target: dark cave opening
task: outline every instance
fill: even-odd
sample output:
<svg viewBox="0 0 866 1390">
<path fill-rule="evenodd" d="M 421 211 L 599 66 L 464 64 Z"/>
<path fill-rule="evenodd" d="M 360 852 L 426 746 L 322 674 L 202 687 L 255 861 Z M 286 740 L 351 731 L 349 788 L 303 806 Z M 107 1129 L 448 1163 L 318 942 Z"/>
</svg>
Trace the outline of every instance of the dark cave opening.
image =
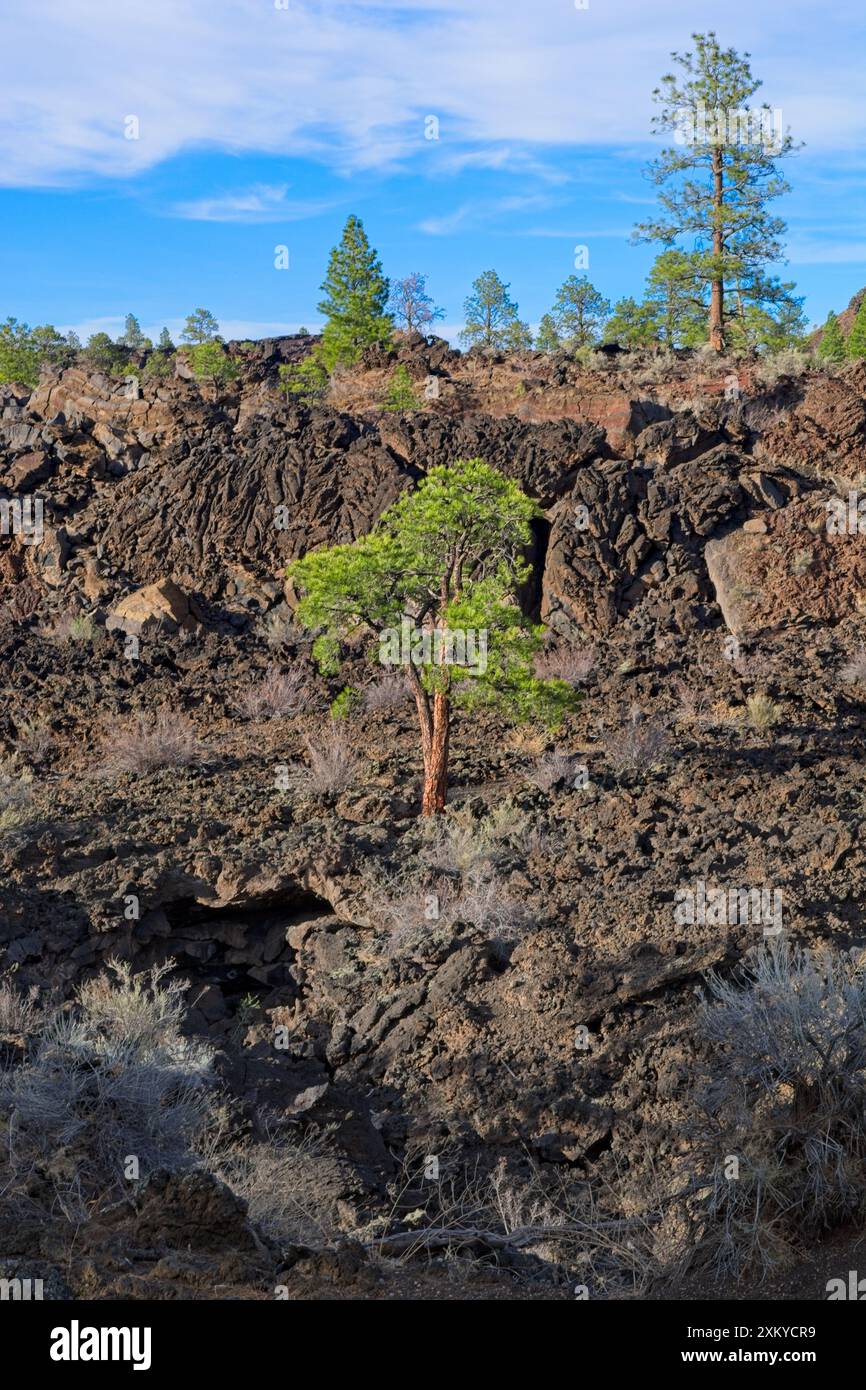
<svg viewBox="0 0 866 1390">
<path fill-rule="evenodd" d="M 534 621 L 539 621 L 543 599 L 544 577 L 551 532 L 551 522 L 545 517 L 536 517 L 530 523 L 532 534 L 532 543 L 527 557 L 531 567 L 531 572 L 520 598 L 521 606 L 527 617 Z"/>
<path fill-rule="evenodd" d="M 167 904 L 140 924 L 138 961 L 144 966 L 174 959 L 178 973 L 191 979 L 197 989 L 209 989 L 212 1000 L 218 997 L 231 1014 L 244 999 L 254 996 L 260 999 L 279 991 L 293 996 L 296 987 L 291 968 L 296 954 L 288 939 L 292 930 L 334 915 L 331 905 L 313 892 L 301 891 L 231 907 L 212 907 L 186 897 Z"/>
</svg>

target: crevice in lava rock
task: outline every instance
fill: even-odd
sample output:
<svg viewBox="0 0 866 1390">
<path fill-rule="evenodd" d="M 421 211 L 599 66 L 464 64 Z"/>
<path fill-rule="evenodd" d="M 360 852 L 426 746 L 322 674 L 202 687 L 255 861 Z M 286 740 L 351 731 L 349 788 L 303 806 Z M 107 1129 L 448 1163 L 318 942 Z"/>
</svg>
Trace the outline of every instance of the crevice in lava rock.
<svg viewBox="0 0 866 1390">
<path fill-rule="evenodd" d="M 536 517 L 530 523 L 532 534 L 532 547 L 528 558 L 532 568 L 531 573 L 521 597 L 521 606 L 526 616 L 537 622 L 540 618 L 544 587 L 544 577 L 551 532 L 551 522 L 544 517 Z"/>
</svg>

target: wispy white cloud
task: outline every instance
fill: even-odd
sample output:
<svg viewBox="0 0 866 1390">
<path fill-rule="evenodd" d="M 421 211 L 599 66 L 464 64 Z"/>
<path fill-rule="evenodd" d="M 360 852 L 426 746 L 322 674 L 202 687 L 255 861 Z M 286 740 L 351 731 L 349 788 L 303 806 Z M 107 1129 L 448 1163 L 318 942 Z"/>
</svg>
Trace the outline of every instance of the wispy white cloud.
<svg viewBox="0 0 866 1390">
<path fill-rule="evenodd" d="M 418 230 L 433 236 L 450 235 L 456 231 L 489 224 L 501 216 L 549 206 L 550 200 L 543 194 L 527 194 L 485 199 L 479 199 L 463 204 L 452 212 L 441 216 L 423 219 L 418 225 Z"/>
<path fill-rule="evenodd" d="M 270 0 L 156 0 L 107 8 L 102 0 L 4 0 L 4 68 L 0 99 L 0 182 L 9 185 L 64 185 L 102 177 L 129 178 L 177 154 L 194 148 L 317 158 L 340 170 L 403 166 L 435 173 L 437 161 L 490 147 L 530 150 L 540 161 L 557 150 L 594 145 L 611 148 L 648 140 L 652 85 L 668 65 L 670 49 L 684 47 L 702 9 L 714 20 L 710 7 L 691 0 L 623 0 L 578 11 L 565 0 L 527 7 L 523 0 L 345 0 L 292 0 L 281 10 Z M 831 24 L 815 0 L 786 0 L 785 5 L 726 0 L 723 38 L 751 51 L 767 97 L 809 147 L 856 151 L 866 140 L 866 104 L 862 100 L 862 53 L 856 49 L 863 0 L 834 0 Z M 441 118 L 437 150 L 425 138 L 425 116 Z"/>
<path fill-rule="evenodd" d="M 284 336 L 296 333 L 303 327 L 313 334 L 320 331 L 321 325 L 314 313 L 307 321 L 262 321 L 243 319 L 219 319 L 220 333 L 224 340 L 254 340 L 263 338 Z M 106 333 L 115 340 L 123 333 L 126 315 L 120 314 L 56 325 L 61 333 L 76 332 L 83 344 L 95 333 Z M 141 324 L 143 333 L 155 343 L 163 327 L 167 327 L 174 342 L 180 343 L 186 319 L 169 316 L 161 321 Z"/>
<path fill-rule="evenodd" d="M 171 215 L 188 220 L 233 223 L 258 223 L 298 221 L 317 216 L 331 208 L 333 203 L 322 201 L 291 200 L 287 196 L 289 184 L 273 185 L 259 184 L 247 189 L 175 204 L 169 210 Z"/>
</svg>

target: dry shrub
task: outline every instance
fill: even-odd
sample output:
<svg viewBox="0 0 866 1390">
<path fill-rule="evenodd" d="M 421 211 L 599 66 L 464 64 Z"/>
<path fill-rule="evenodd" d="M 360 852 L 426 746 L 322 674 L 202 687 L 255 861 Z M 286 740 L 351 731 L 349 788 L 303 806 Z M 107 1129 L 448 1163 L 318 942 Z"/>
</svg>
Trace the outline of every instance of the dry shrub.
<svg viewBox="0 0 866 1390">
<path fill-rule="evenodd" d="M 55 744 L 54 735 L 50 725 L 44 721 L 37 721 L 25 720 L 18 726 L 15 744 L 17 752 L 26 760 L 39 762 L 51 752 Z"/>
<path fill-rule="evenodd" d="M 366 894 L 367 910 L 372 922 L 387 934 L 387 954 L 393 955 L 422 946 L 432 934 L 444 932 L 450 937 L 457 925 L 472 926 L 492 942 L 507 944 L 518 939 L 529 918 L 526 907 L 511 896 L 502 878 L 488 870 L 469 874 L 464 878 L 413 876 L 395 876 L 369 885 Z"/>
<path fill-rule="evenodd" d="M 244 691 L 237 703 L 238 710 L 246 719 L 255 720 L 297 714 L 307 707 L 308 699 L 306 673 L 296 665 L 283 672 L 274 666 L 270 667 L 264 677 Z"/>
<path fill-rule="evenodd" d="M 11 760 L 0 763 L 0 832 L 14 829 L 23 823 L 31 800 L 30 776 L 26 773 L 19 773 L 13 766 Z"/>
<path fill-rule="evenodd" d="M 746 720 L 749 726 L 756 731 L 763 732 L 767 731 L 779 723 L 782 716 L 782 708 L 765 694 L 759 693 L 749 697 L 746 703 Z"/>
<path fill-rule="evenodd" d="M 579 767 L 583 766 L 577 757 L 566 754 L 560 750 L 555 749 L 541 757 L 526 774 L 526 779 L 546 794 L 567 780 L 573 782 Z"/>
<path fill-rule="evenodd" d="M 305 737 L 308 764 L 302 775 L 307 789 L 316 795 L 336 795 L 342 793 L 355 781 L 362 762 L 352 748 L 348 733 L 343 726 L 330 726 L 324 728 L 315 738 Z"/>
<path fill-rule="evenodd" d="M 638 706 L 633 704 L 622 727 L 607 733 L 605 741 L 608 760 L 615 773 L 648 771 L 664 762 L 670 748 L 670 738 L 665 723 L 657 718 L 647 718 Z"/>
<path fill-rule="evenodd" d="M 559 679 L 575 687 L 585 683 L 597 664 L 597 653 L 594 647 L 577 648 L 568 646 L 562 646 L 545 651 L 536 659 L 535 674 L 540 679 Z"/>
<path fill-rule="evenodd" d="M 861 647 L 840 670 L 840 678 L 847 684 L 866 685 L 866 648 Z"/>
<path fill-rule="evenodd" d="M 519 725 L 509 730 L 506 739 L 506 746 L 520 757 L 539 758 L 544 753 L 548 739 L 546 732 L 530 725 Z"/>
<path fill-rule="evenodd" d="M 58 616 L 55 620 L 49 634 L 53 639 L 67 644 L 75 642 L 92 642 L 95 630 L 93 622 L 87 615 L 79 613 L 65 613 Z"/>
<path fill-rule="evenodd" d="M 339 1161 L 327 1151 L 327 1133 L 310 1129 L 302 1135 L 282 1134 L 267 1137 L 265 1142 L 246 1141 L 230 1145 L 214 1162 L 215 1174 L 247 1203 L 249 1219 L 272 1240 L 313 1247 L 331 1244 L 341 1235 L 322 1210 L 323 1170 L 333 1166 L 341 1177 Z"/>
<path fill-rule="evenodd" d="M 33 987 L 25 994 L 15 989 L 9 978 L 0 980 L 0 1036 L 28 1035 L 36 1031 L 42 1018 L 42 1011 L 39 1005 L 37 988 Z"/>
<path fill-rule="evenodd" d="M 714 1047 L 704 1107 L 712 1119 L 713 1151 L 740 1156 L 738 1180 L 715 1173 L 708 1204 L 714 1227 L 709 1236 L 712 1260 L 720 1272 L 738 1274 L 748 1270 L 763 1270 L 780 1260 L 802 1232 L 814 1233 L 847 1220 L 861 1208 L 866 1138 L 866 959 L 860 950 L 844 954 L 826 946 L 809 952 L 780 937 L 752 951 L 732 978 L 708 976 L 709 999 L 700 1016 L 703 1034 Z"/>
<path fill-rule="evenodd" d="M 194 1163 L 193 1147 L 205 1132 L 211 1113 L 212 1054 L 208 1047 L 181 1034 L 184 985 L 162 982 L 173 961 L 136 977 L 126 963 L 108 962 L 113 977 L 91 981 L 79 990 L 73 1010 L 62 1008 L 46 1013 L 22 1063 L 0 1072 L 0 1113 L 4 1118 L 3 1164 L 7 1199 L 25 1206 L 46 1203 L 76 1224 L 87 1219 L 96 1207 L 128 1196 L 131 1187 L 124 1174 L 128 1155 L 137 1157 L 142 1179 L 159 1169 L 180 1170 Z"/>
<path fill-rule="evenodd" d="M 712 725 L 715 721 L 713 710 L 711 692 L 704 686 L 696 685 L 693 681 L 680 678 L 675 678 L 672 684 L 674 694 L 678 702 L 678 706 L 675 717 L 678 722 L 691 723 L 706 726 Z"/>
<path fill-rule="evenodd" d="M 754 372 L 755 383 L 763 387 L 773 387 L 785 378 L 797 379 L 816 369 L 816 360 L 802 351 L 788 348 L 775 353 L 763 355 L 755 367 Z"/>
<path fill-rule="evenodd" d="M 193 723 L 182 713 L 164 707 L 154 715 L 140 714 L 127 724 L 121 724 L 108 730 L 102 741 L 102 766 L 107 775 L 118 775 L 123 773 L 146 774 L 162 768 L 186 766 L 197 760 L 205 750 L 198 740 Z"/>
<path fill-rule="evenodd" d="M 422 825 L 423 843 L 421 857 L 427 868 L 453 874 L 466 874 L 477 871 L 491 863 L 494 847 L 494 838 L 488 825 L 475 821 L 471 814 L 456 812 L 449 816 L 445 815 L 425 820 Z"/>
<path fill-rule="evenodd" d="M 366 687 L 363 693 L 363 709 L 370 712 L 391 710 L 405 706 L 412 697 L 412 687 L 406 674 L 392 673 L 383 677 Z"/>
<path fill-rule="evenodd" d="M 469 1161 L 447 1151 L 436 1153 L 436 1173 L 430 1176 L 430 1154 L 410 1148 L 389 1185 L 390 1211 L 360 1234 L 372 1256 L 390 1260 L 428 1259 L 446 1251 L 449 1266 L 458 1278 L 460 1263 L 499 1261 L 503 1254 L 526 1258 L 550 1269 L 556 1279 L 587 1285 L 592 1297 L 639 1295 L 648 1290 L 658 1270 L 657 1212 L 646 1212 L 648 1201 L 644 1192 L 644 1213 L 629 1219 L 617 1219 L 603 1184 L 599 1195 L 592 1184 L 564 1173 L 552 1173 L 535 1163 L 510 1164 L 502 1158 L 490 1169 L 479 1158 Z M 406 1221 L 405 1212 L 412 1211 L 411 1225 Z"/>
</svg>

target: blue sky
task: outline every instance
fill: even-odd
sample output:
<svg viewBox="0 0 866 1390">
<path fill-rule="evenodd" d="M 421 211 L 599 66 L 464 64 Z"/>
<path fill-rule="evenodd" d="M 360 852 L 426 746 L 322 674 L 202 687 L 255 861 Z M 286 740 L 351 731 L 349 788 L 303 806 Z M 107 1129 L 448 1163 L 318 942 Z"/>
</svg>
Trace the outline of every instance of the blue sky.
<svg viewBox="0 0 866 1390">
<path fill-rule="evenodd" d="M 0 315 L 90 332 L 120 330 L 125 312 L 135 311 L 146 331 L 179 330 L 186 312 L 202 304 L 217 314 L 225 336 L 260 336 L 319 324 L 316 308 L 328 253 L 349 213 L 360 214 L 390 276 L 421 270 L 446 316 L 439 331 L 455 336 L 473 277 L 493 267 L 509 282 L 522 316 L 535 325 L 574 266 L 575 246 L 588 247 L 590 278 L 609 299 L 640 292 L 653 251 L 628 244 L 631 227 L 653 209 L 653 191 L 642 170 L 659 146 L 650 134 L 651 90 L 693 31 L 715 27 L 721 41 L 750 53 L 766 99 L 807 147 L 786 165 L 793 192 L 775 205 L 788 224 L 786 278 L 795 279 L 814 323 L 866 284 L 866 31 L 861 0 L 726 0 L 725 6 L 695 0 L 533 0 L 346 0 L 147 0 L 4 0 L 0 26 L 4 71 L 0 100 Z M 274 268 L 279 245 L 289 247 L 289 270 Z"/>
</svg>

